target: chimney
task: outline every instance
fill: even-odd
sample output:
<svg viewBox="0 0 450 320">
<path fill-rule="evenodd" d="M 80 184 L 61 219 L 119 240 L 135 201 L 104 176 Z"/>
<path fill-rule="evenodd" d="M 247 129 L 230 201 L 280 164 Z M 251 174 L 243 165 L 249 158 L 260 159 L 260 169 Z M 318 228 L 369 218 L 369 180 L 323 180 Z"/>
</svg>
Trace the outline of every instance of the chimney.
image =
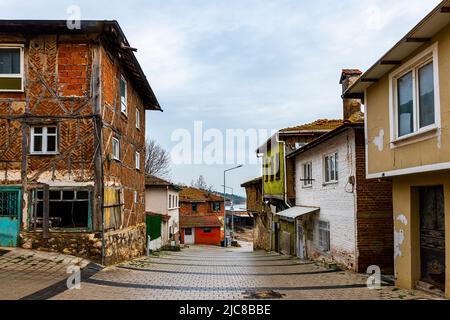
<svg viewBox="0 0 450 320">
<path fill-rule="evenodd" d="M 343 69 L 341 74 L 340 83 L 342 86 L 342 94 L 352 85 L 358 80 L 362 73 L 359 69 Z M 343 98 L 343 121 L 347 120 L 356 112 L 361 111 L 361 99 L 349 99 Z"/>
</svg>

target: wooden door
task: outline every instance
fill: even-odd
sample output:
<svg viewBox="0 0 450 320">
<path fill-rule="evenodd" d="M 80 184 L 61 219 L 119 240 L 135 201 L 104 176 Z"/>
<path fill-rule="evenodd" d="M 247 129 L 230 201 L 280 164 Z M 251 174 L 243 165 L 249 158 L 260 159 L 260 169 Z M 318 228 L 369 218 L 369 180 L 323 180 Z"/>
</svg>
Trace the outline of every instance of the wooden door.
<svg viewBox="0 0 450 320">
<path fill-rule="evenodd" d="M 445 226 L 444 203 L 444 194 L 442 185 L 441 186 L 427 187 L 420 188 L 420 245 L 421 267 L 421 280 L 431 284 L 442 290 L 445 290 Z"/>
</svg>

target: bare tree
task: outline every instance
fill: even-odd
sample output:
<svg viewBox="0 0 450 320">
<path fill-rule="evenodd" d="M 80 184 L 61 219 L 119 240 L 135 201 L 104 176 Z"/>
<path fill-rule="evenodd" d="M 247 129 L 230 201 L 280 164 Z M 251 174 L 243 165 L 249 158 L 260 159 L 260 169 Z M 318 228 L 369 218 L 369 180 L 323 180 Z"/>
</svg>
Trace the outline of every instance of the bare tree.
<svg viewBox="0 0 450 320">
<path fill-rule="evenodd" d="M 170 157 L 168 152 L 159 145 L 154 139 L 146 141 L 146 150 L 145 169 L 145 173 L 156 176 L 162 178 L 168 178 L 170 171 Z"/>
<path fill-rule="evenodd" d="M 203 175 L 200 175 L 196 181 L 192 180 L 191 183 L 191 187 L 194 187 L 203 190 L 212 192 L 213 190 L 213 186 L 211 185 L 208 186 L 205 179 Z"/>
</svg>

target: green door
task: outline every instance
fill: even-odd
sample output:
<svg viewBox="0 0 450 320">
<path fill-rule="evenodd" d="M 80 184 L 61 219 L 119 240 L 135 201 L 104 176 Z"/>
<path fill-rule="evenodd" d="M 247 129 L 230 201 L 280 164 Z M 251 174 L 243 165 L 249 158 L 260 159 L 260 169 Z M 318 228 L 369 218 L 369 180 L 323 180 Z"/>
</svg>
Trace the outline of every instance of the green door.
<svg viewBox="0 0 450 320">
<path fill-rule="evenodd" d="M 155 215 L 151 216 L 147 216 L 146 219 L 147 236 L 150 236 L 150 239 L 153 240 L 157 239 L 162 236 L 161 235 L 161 227 L 162 217 L 159 215 Z"/>
<path fill-rule="evenodd" d="M 20 187 L 15 188 L 11 187 L 0 187 L 0 246 L 7 247 L 13 247 L 17 246 L 17 242 L 19 233 L 20 225 L 21 191 Z"/>
</svg>

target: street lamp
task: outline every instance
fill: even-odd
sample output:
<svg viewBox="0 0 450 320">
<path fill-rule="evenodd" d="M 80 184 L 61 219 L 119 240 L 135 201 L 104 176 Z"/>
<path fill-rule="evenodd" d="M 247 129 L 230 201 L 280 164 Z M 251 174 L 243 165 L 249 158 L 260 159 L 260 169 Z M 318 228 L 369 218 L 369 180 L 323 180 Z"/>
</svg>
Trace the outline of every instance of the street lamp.
<svg viewBox="0 0 450 320">
<path fill-rule="evenodd" d="M 227 239 L 227 225 L 226 208 L 225 210 L 226 202 L 226 173 L 229 171 L 237 169 L 242 167 L 244 165 L 238 165 L 238 166 L 228 169 L 224 170 L 224 184 L 223 182 L 224 190 L 223 194 L 224 202 L 224 238 L 224 246 L 226 247 L 228 246 Z"/>
<path fill-rule="evenodd" d="M 234 195 L 234 191 L 232 187 L 228 187 L 224 185 L 221 185 L 226 188 L 231 189 L 230 205 L 231 213 L 231 227 L 232 241 L 234 238 L 234 210 L 233 203 L 234 205 L 233 199 Z M 225 211 L 226 213 L 226 209 L 224 209 Z"/>
</svg>

